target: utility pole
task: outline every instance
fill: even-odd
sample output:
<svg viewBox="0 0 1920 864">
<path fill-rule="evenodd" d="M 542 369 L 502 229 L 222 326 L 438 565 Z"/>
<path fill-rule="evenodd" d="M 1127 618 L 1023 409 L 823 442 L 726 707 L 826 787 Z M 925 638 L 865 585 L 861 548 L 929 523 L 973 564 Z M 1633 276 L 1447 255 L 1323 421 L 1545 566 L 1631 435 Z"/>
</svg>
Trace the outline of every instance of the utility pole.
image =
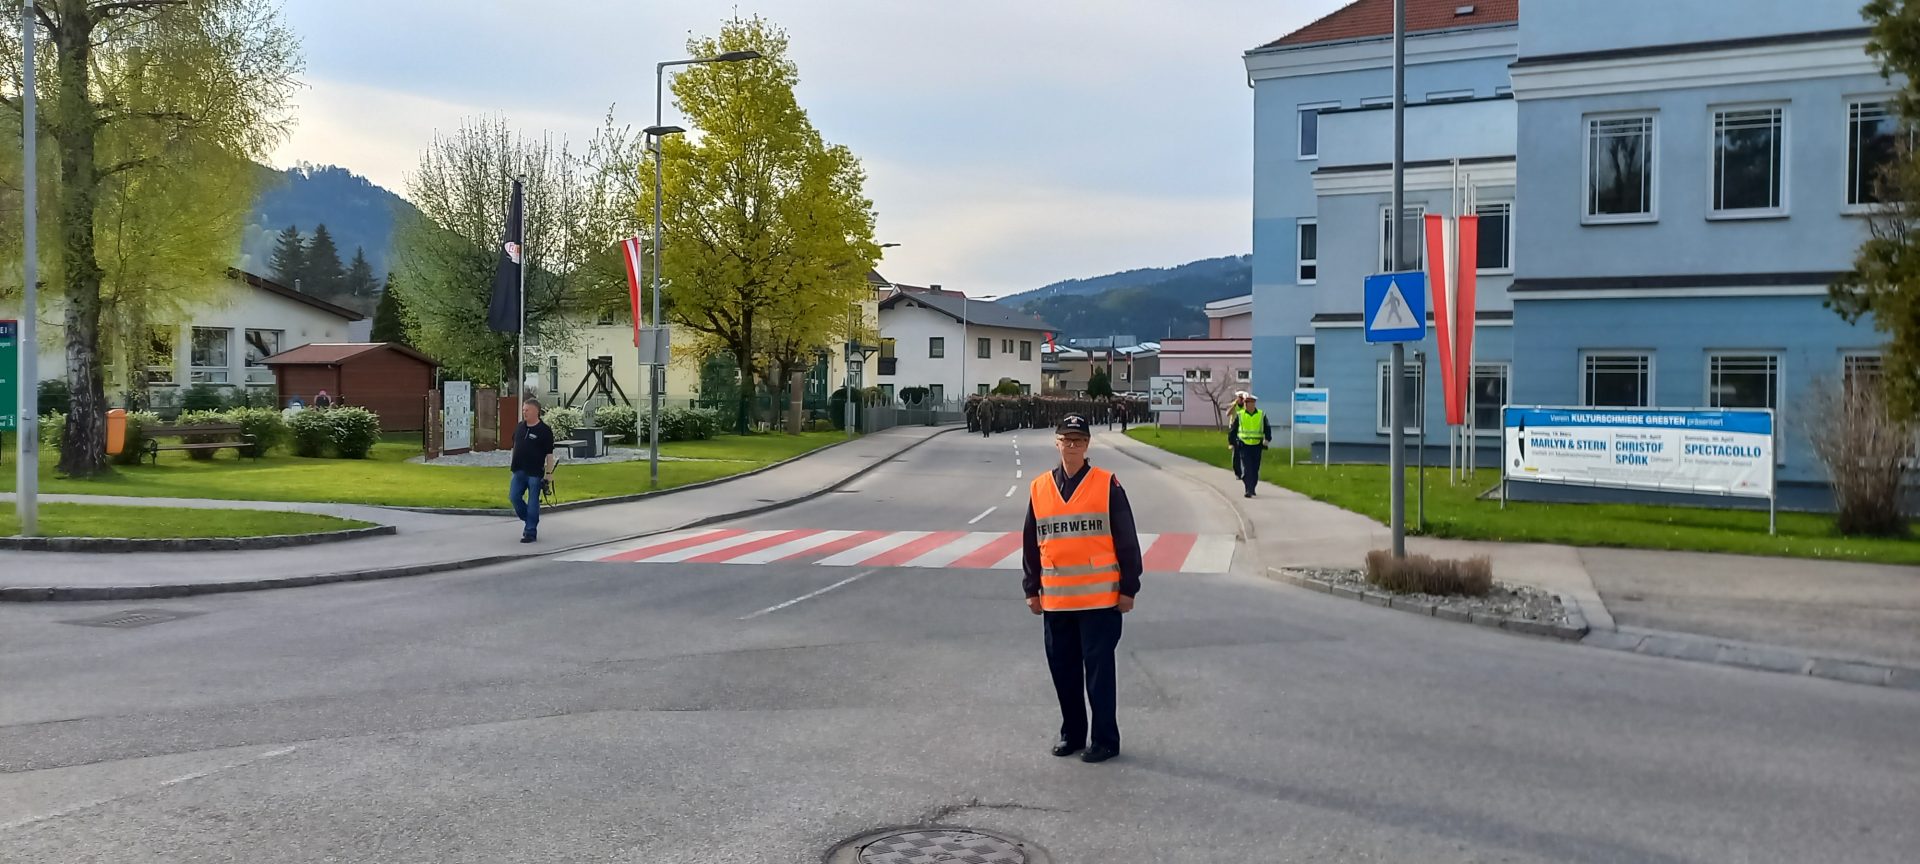
<svg viewBox="0 0 1920 864">
<path fill-rule="evenodd" d="M 1404 127 L 1405 65 L 1405 0 L 1394 0 L 1393 59 L 1393 127 L 1394 149 L 1392 171 L 1390 269 L 1396 273 L 1403 268 L 1407 233 L 1404 216 L 1404 183 L 1405 131 Z M 1405 557 L 1406 463 L 1403 407 L 1405 351 L 1403 343 L 1394 341 L 1391 350 L 1389 381 L 1390 464 L 1391 495 L 1390 518 L 1393 557 Z"/>
<path fill-rule="evenodd" d="M 23 263 L 24 285 L 22 314 L 16 339 L 18 358 L 18 451 L 15 505 L 21 536 L 35 536 L 37 532 L 37 479 L 39 442 L 37 392 L 38 379 L 37 294 L 37 132 L 35 70 L 34 58 L 36 17 L 32 0 L 22 0 L 22 36 L 24 51 L 24 85 L 22 95 L 24 234 Z"/>
</svg>

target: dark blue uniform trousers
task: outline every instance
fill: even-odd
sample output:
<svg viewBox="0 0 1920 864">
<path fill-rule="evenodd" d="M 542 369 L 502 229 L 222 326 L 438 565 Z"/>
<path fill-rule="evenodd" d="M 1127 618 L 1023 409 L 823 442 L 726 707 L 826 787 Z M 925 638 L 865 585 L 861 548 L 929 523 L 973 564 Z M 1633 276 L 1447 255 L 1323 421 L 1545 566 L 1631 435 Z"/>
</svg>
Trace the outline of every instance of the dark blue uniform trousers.
<svg viewBox="0 0 1920 864">
<path fill-rule="evenodd" d="M 1043 616 L 1046 651 L 1051 675 L 1062 712 L 1061 738 L 1072 745 L 1087 742 L 1089 703 L 1092 714 L 1091 743 L 1119 750 L 1119 733 L 1116 717 L 1116 675 L 1115 650 L 1122 633 L 1122 615 L 1116 607 L 1100 610 L 1045 612 Z"/>
<path fill-rule="evenodd" d="M 1242 443 L 1235 443 L 1236 463 L 1245 487 L 1245 493 L 1251 495 L 1255 493 L 1264 452 L 1261 446 Z"/>
</svg>

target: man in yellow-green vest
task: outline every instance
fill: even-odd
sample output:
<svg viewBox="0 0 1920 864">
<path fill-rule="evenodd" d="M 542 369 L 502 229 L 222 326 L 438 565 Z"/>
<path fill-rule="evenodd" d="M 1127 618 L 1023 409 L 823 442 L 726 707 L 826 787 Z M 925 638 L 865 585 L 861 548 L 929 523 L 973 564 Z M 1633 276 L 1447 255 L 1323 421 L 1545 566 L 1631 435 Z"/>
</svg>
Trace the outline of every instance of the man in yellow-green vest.
<svg viewBox="0 0 1920 864">
<path fill-rule="evenodd" d="M 1265 413 L 1259 409 L 1257 397 L 1248 391 L 1242 398 L 1242 407 L 1234 415 L 1228 429 L 1229 445 L 1234 448 L 1237 472 L 1244 483 L 1246 498 L 1254 498 L 1263 452 L 1272 438 L 1271 426 Z"/>
</svg>

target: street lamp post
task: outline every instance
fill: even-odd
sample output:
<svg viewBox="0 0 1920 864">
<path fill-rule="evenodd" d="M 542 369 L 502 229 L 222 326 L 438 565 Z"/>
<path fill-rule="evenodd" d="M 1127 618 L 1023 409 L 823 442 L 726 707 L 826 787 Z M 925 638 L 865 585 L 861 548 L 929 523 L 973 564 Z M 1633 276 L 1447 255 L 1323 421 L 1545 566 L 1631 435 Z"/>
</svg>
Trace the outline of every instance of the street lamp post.
<svg viewBox="0 0 1920 864">
<path fill-rule="evenodd" d="M 757 50 L 727 51 L 714 57 L 664 61 L 656 64 L 656 123 L 645 131 L 650 139 L 656 170 L 654 189 L 653 225 L 651 329 L 653 333 L 653 357 L 640 357 L 643 364 L 650 363 L 649 486 L 657 489 L 659 482 L 658 454 L 661 408 L 668 348 L 665 344 L 666 330 L 661 324 L 661 260 L 664 243 L 662 235 L 663 151 L 661 140 L 665 135 L 685 132 L 681 127 L 664 125 L 663 114 L 664 70 L 671 66 L 754 60 L 762 56 Z"/>
<path fill-rule="evenodd" d="M 23 298 L 22 314 L 15 335 L 17 355 L 18 398 L 16 403 L 18 447 L 15 507 L 21 537 L 37 535 L 37 509 L 39 442 L 37 391 L 38 380 L 37 287 L 37 133 L 35 63 L 34 57 L 36 19 L 32 2 L 24 0 L 21 13 L 24 56 L 24 85 L 21 93 L 24 191 Z"/>
</svg>

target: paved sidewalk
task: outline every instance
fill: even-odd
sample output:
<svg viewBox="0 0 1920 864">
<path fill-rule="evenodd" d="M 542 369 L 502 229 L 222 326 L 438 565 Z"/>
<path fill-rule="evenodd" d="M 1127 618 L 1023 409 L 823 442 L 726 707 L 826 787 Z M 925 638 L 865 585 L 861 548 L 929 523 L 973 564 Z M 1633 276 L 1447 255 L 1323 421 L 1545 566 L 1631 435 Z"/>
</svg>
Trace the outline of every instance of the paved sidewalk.
<svg viewBox="0 0 1920 864">
<path fill-rule="evenodd" d="M 111 599 L 203 593 L 407 575 L 483 565 L 635 537 L 780 506 L 821 494 L 956 426 L 896 428 L 819 451 L 748 477 L 626 503 L 566 511 L 542 519 L 539 544 L 519 544 L 519 521 L 510 517 L 435 515 L 383 510 L 383 520 L 404 526 L 396 536 L 309 548 L 245 552 L 103 554 L 0 551 L 0 600 L 53 599 Z M 278 502 L 208 501 L 206 507 L 288 507 Z"/>
<path fill-rule="evenodd" d="M 38 496 L 40 503 L 52 503 L 218 510 L 257 510 L 307 513 L 359 520 L 379 525 L 392 525 L 404 531 L 436 530 L 470 524 L 473 517 L 443 515 L 427 512 L 370 505 L 329 503 L 122 496 L 105 496 L 43 493 Z M 15 493 L 0 493 L 0 502 L 12 503 Z"/>
<path fill-rule="evenodd" d="M 1472 541 L 1408 537 L 1408 552 L 1451 557 L 1490 556 L 1497 580 L 1532 585 L 1576 600 L 1596 634 L 1623 628 L 1639 633 L 1688 634 L 1722 642 L 1773 646 L 1811 656 L 1920 668 L 1920 568 L 1781 558 Z M 1256 499 L 1243 500 L 1241 485 L 1228 471 L 1113 434 L 1100 442 L 1214 488 L 1240 509 L 1253 530 L 1248 549 L 1264 567 L 1299 566 L 1360 567 L 1366 551 L 1390 545 L 1389 528 L 1367 517 L 1264 483 Z"/>
</svg>

